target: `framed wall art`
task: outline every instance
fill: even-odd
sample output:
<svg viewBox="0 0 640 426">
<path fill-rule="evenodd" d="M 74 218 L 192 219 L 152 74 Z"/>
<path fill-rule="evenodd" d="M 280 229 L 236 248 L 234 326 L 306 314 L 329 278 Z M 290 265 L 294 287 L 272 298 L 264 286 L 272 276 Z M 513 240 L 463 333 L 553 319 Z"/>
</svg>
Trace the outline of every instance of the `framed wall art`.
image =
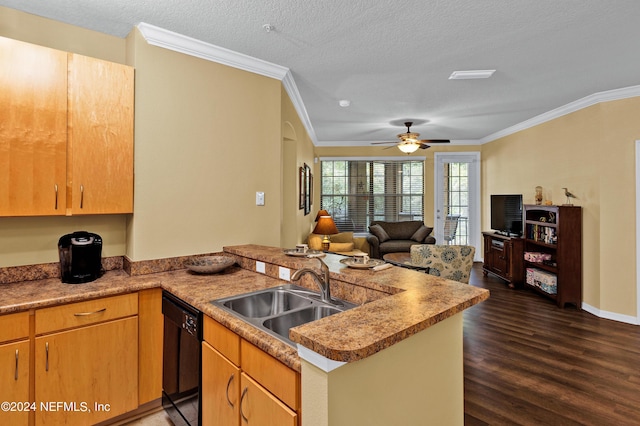
<svg viewBox="0 0 640 426">
<path fill-rule="evenodd" d="M 305 195 L 304 214 L 306 215 L 310 213 L 312 200 L 311 196 L 312 188 L 312 176 L 310 167 L 306 164 L 304 164 L 305 178 Z"/>
<path fill-rule="evenodd" d="M 303 209 L 305 208 L 306 200 L 306 179 L 305 168 L 303 167 L 299 167 L 299 209 Z"/>
</svg>

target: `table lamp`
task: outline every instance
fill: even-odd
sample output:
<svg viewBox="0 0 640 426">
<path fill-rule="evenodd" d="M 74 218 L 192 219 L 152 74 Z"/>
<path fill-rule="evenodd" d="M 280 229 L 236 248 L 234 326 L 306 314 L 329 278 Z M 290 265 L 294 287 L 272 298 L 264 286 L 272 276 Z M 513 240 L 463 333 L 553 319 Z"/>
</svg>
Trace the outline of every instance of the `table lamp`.
<svg viewBox="0 0 640 426">
<path fill-rule="evenodd" d="M 328 251 L 330 246 L 330 242 L 329 235 L 338 234 L 339 232 L 331 216 L 325 215 L 319 217 L 316 225 L 313 231 L 314 234 L 323 235 L 322 246 L 323 251 Z"/>
<path fill-rule="evenodd" d="M 319 210 L 316 216 L 314 221 L 317 222 L 321 216 L 330 216 L 330 214 L 326 211 L 328 210 Z"/>
</svg>

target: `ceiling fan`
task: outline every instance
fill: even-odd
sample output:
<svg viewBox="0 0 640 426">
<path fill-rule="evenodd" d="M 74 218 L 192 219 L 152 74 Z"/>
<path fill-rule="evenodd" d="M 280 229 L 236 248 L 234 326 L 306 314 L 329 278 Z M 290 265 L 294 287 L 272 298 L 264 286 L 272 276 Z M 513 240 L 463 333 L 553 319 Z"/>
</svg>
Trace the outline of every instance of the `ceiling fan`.
<svg viewBox="0 0 640 426">
<path fill-rule="evenodd" d="M 450 140 L 446 139 L 424 139 L 422 140 L 418 139 L 420 134 L 410 131 L 410 128 L 413 122 L 405 122 L 404 124 L 407 128 L 407 132 L 398 134 L 397 136 L 399 140 L 398 142 L 372 142 L 372 144 L 388 144 L 395 143 L 398 148 L 403 152 L 409 154 L 414 152 L 418 149 L 426 149 L 430 148 L 429 143 L 450 143 Z"/>
</svg>

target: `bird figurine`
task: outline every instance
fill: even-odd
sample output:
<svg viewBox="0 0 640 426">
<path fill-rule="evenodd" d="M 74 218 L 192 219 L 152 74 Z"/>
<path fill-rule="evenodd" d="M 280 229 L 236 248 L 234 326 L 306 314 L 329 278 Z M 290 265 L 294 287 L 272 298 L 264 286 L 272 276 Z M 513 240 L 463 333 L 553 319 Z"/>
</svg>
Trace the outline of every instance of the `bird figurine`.
<svg viewBox="0 0 640 426">
<path fill-rule="evenodd" d="M 570 202 L 572 198 L 577 199 L 577 197 L 569 191 L 568 190 L 567 188 L 561 188 L 565 191 L 566 201 L 566 205 L 574 205 Z"/>
</svg>

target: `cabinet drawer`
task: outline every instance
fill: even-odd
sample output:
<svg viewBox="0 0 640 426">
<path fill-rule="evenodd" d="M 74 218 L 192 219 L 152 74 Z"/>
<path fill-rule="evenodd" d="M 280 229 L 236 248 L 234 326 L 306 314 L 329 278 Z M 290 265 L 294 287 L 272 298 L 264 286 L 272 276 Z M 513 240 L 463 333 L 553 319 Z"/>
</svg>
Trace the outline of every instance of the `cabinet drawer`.
<svg viewBox="0 0 640 426">
<path fill-rule="evenodd" d="M 91 300 L 48 308 L 38 309 L 35 313 L 35 334 L 38 335 L 50 332 L 82 326 L 128 316 L 135 315 L 138 313 L 138 293 L 131 293 L 122 295 Z"/>
<path fill-rule="evenodd" d="M 241 340 L 241 369 L 258 382 L 294 410 L 298 411 L 300 407 L 300 376 L 296 371 L 291 369 L 260 349 L 245 340 Z"/>
<path fill-rule="evenodd" d="M 240 365 L 240 337 L 208 316 L 204 316 L 204 327 L 203 332 L 205 341 L 236 365 Z"/>
<path fill-rule="evenodd" d="M 19 312 L 21 313 L 9 314 L 0 316 L 0 343 L 29 337 L 29 312 Z"/>
</svg>

